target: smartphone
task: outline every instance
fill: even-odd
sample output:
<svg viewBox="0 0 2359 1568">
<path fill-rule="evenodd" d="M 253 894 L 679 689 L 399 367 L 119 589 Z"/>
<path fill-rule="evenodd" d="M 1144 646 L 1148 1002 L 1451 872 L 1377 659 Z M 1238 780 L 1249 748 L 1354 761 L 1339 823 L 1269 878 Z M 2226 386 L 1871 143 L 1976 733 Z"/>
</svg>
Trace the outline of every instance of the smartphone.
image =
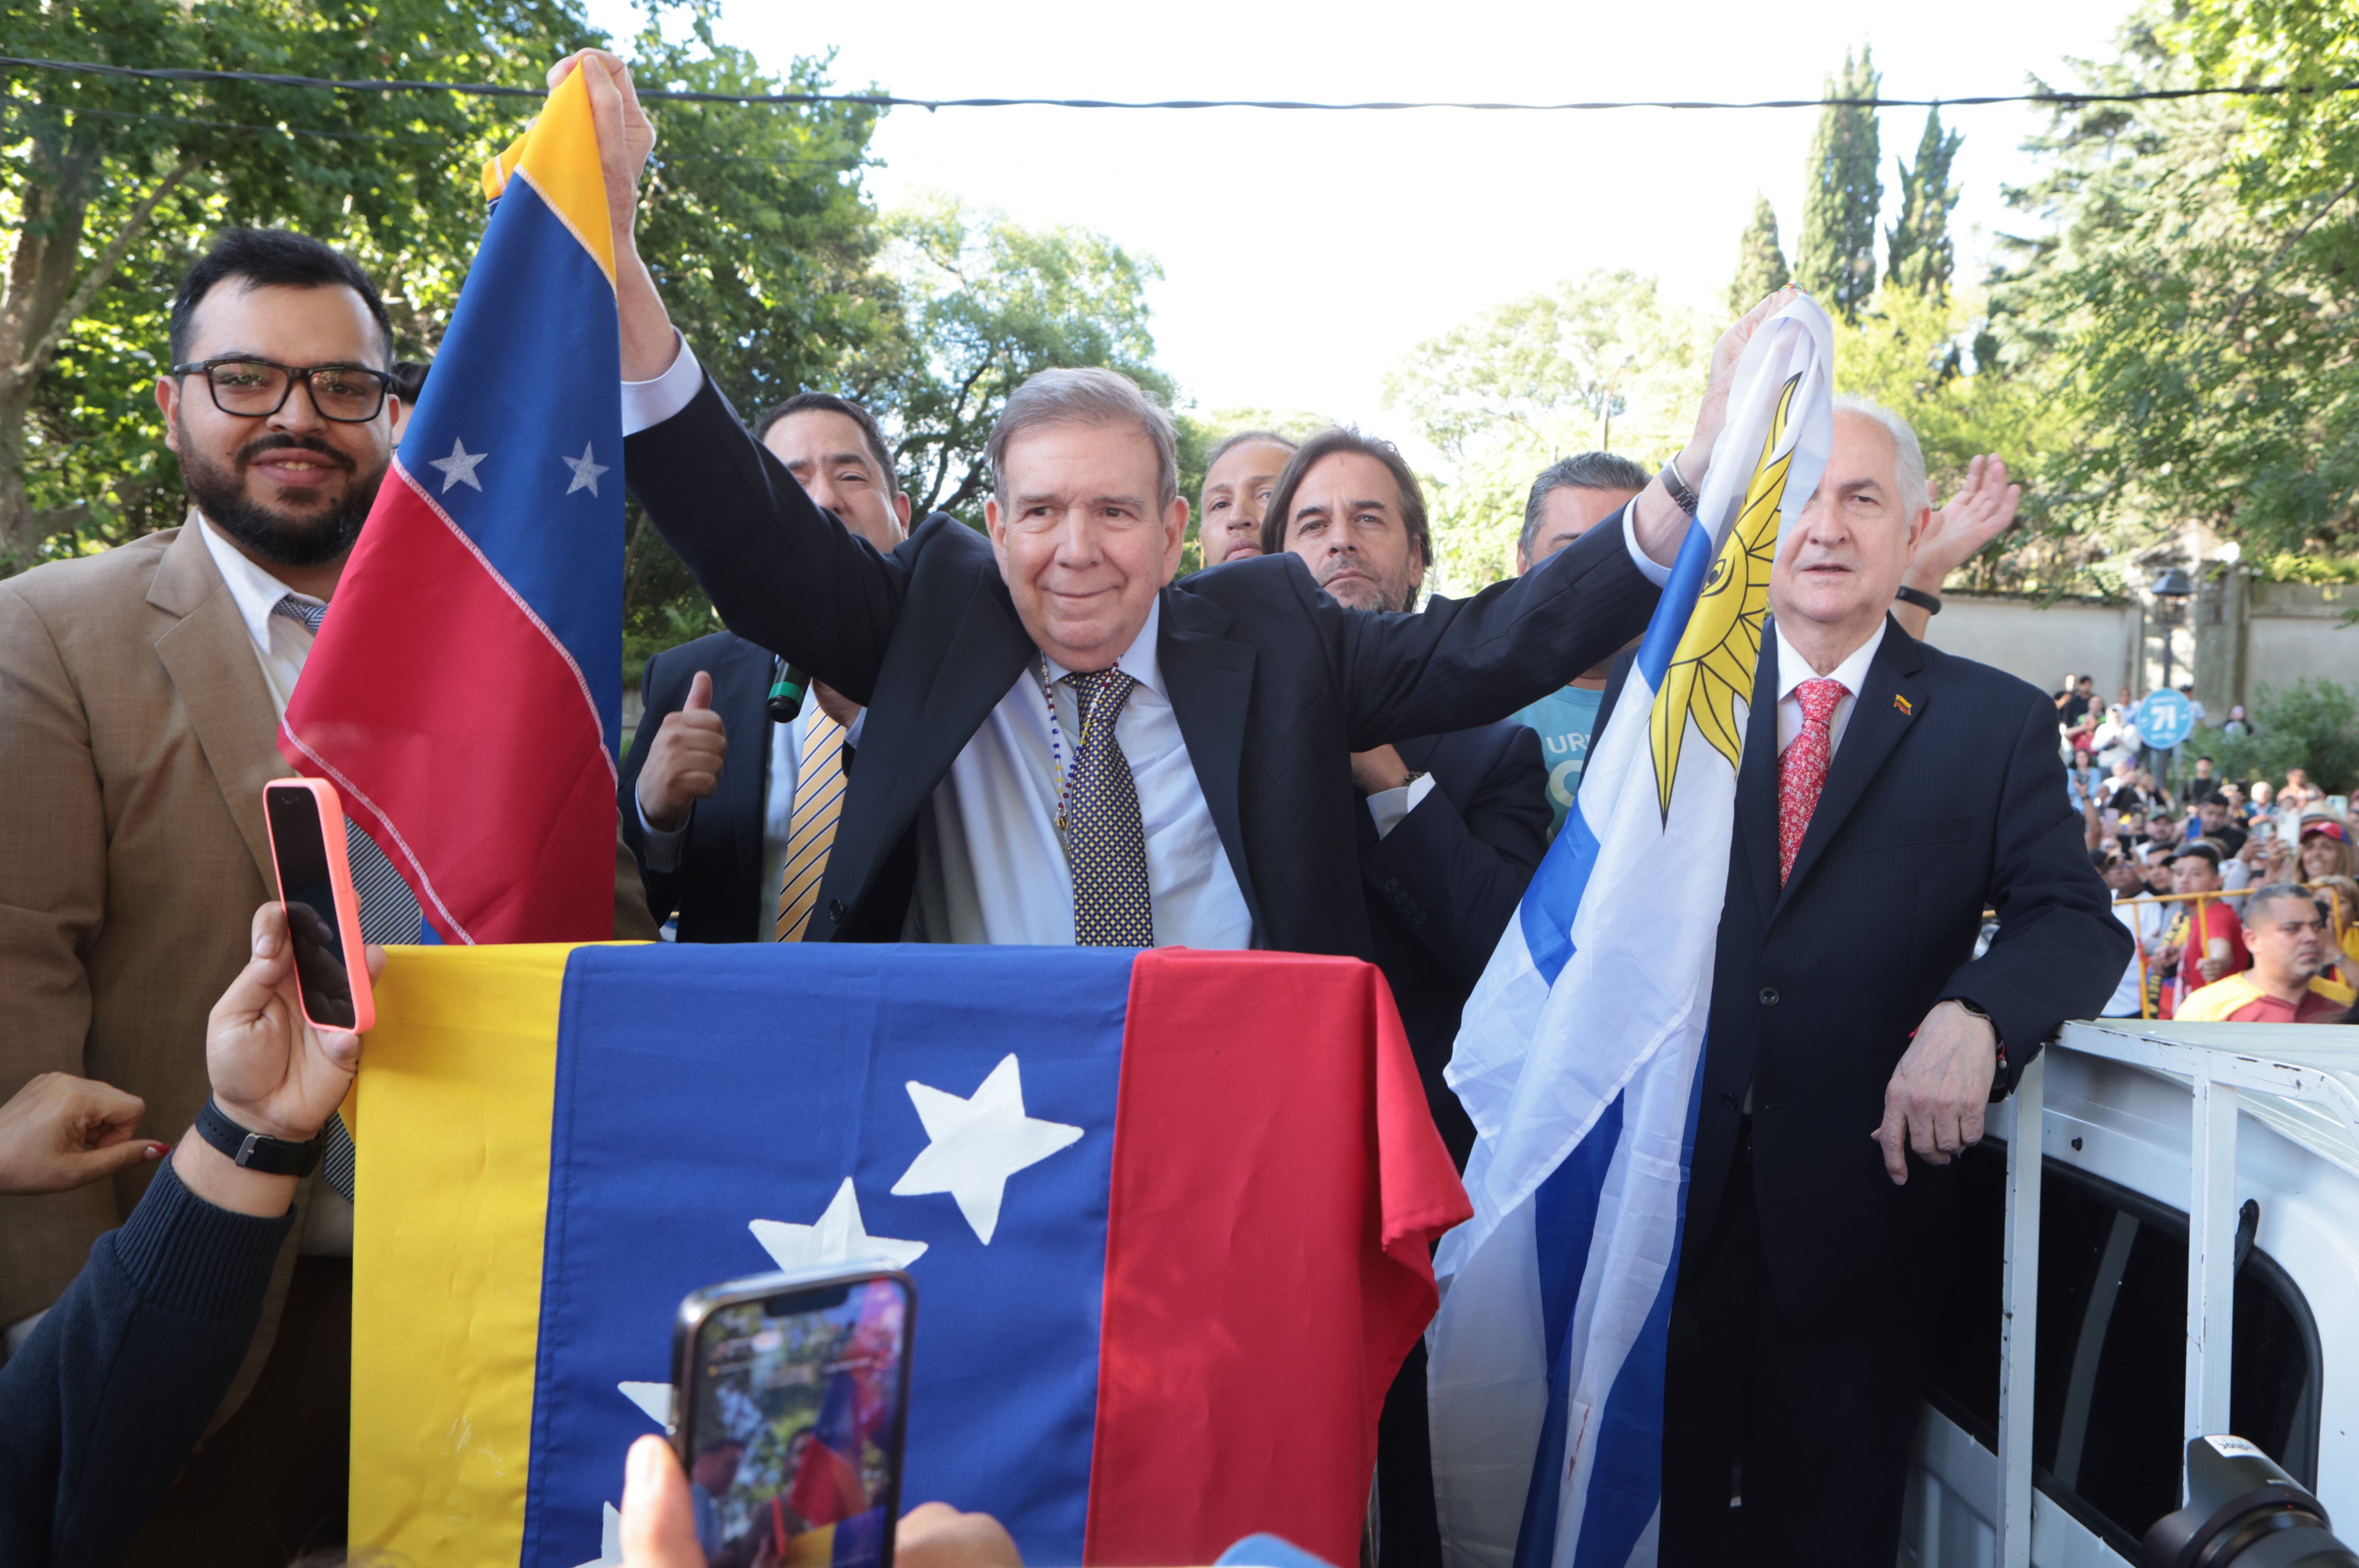
<svg viewBox="0 0 2359 1568">
<path fill-rule="evenodd" d="M 266 814 L 272 853 L 293 950 L 301 1010 L 316 1028 L 365 1033 L 375 1022 L 355 893 L 346 856 L 345 822 L 334 788 L 321 780 L 294 778 L 270 781 L 266 787 Z"/>
<path fill-rule="evenodd" d="M 709 1568 L 886 1568 L 892 1561 L 900 1493 L 915 1296 L 909 1277 L 897 1269 L 833 1269 L 750 1277 L 694 1292 L 682 1301 L 675 1329 L 673 1442 L 690 1478 L 697 1539 Z"/>
</svg>

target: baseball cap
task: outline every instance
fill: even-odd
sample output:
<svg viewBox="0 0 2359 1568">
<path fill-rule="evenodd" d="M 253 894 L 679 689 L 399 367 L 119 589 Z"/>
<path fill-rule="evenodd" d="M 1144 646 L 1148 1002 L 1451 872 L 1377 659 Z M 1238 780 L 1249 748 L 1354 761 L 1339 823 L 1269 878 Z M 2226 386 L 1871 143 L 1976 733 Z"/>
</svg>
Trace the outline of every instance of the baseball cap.
<svg viewBox="0 0 2359 1568">
<path fill-rule="evenodd" d="M 2339 843 L 2349 843 L 2350 839 L 2343 823 L 2328 815 L 2321 814 L 2302 819 L 2299 828 L 2299 838 L 2306 839 L 2313 835 L 2322 835 Z"/>
</svg>

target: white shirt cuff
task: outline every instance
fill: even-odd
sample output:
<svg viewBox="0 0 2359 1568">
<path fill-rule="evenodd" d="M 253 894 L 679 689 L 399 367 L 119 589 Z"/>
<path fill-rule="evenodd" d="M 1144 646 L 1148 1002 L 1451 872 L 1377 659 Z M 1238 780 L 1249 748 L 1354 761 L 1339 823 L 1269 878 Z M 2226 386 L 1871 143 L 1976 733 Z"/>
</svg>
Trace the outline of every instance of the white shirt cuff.
<svg viewBox="0 0 2359 1568">
<path fill-rule="evenodd" d="M 703 379 L 700 363 L 678 329 L 674 328 L 678 352 L 670 366 L 658 376 L 645 382 L 622 381 L 621 385 L 622 430 L 626 437 L 659 424 L 685 409 L 697 395 Z"/>
<path fill-rule="evenodd" d="M 1435 782 L 1430 772 L 1404 786 L 1378 792 L 1368 797 L 1366 802 L 1380 840 L 1387 836 L 1391 831 L 1431 792 Z"/>
<path fill-rule="evenodd" d="M 693 802 L 689 816 L 676 830 L 665 831 L 653 828 L 634 791 L 634 805 L 642 829 L 644 859 L 648 871 L 669 874 L 679 869 L 686 833 L 692 820 Z"/>
<path fill-rule="evenodd" d="M 1635 514 L 1636 503 L 1635 498 L 1623 508 L 1623 530 L 1625 545 L 1632 561 L 1641 573 L 1658 588 L 1665 587 L 1669 578 L 1669 569 L 1658 563 L 1639 546 L 1635 535 Z M 628 397 L 629 384 L 625 384 L 625 431 L 629 431 L 630 406 Z"/>
</svg>

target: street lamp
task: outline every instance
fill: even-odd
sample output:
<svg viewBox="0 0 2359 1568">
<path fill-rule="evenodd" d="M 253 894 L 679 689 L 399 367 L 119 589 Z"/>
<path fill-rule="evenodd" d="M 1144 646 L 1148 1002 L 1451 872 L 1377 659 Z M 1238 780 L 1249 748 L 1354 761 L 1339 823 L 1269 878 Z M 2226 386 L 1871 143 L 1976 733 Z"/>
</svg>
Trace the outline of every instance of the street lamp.
<svg viewBox="0 0 2359 1568">
<path fill-rule="evenodd" d="M 2173 661 L 2173 630 L 2183 621 L 2186 603 L 2194 593 L 2194 586 L 2189 575 L 2183 569 L 2174 566 L 2163 569 L 2154 578 L 2149 590 L 2158 602 L 2156 621 L 2162 629 L 2162 688 L 2168 689 L 2172 686 Z"/>
</svg>

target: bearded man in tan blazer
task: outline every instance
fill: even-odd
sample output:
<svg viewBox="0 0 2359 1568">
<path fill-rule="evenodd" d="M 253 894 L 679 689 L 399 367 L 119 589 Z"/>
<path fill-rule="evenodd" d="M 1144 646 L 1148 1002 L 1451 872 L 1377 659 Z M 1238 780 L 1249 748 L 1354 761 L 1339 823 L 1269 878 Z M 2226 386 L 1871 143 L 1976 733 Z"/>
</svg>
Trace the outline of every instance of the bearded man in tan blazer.
<svg viewBox="0 0 2359 1568">
<path fill-rule="evenodd" d="M 46 565 L 0 583 L 0 1102 L 45 1070 L 103 1080 L 143 1098 L 148 1128 L 186 1128 L 207 1095 L 204 1025 L 211 1004 L 245 963 L 253 909 L 276 895 L 262 805 L 264 782 L 289 772 L 274 746 L 277 721 L 390 459 L 401 410 L 389 390 L 390 327 L 368 278 L 341 253 L 290 233 L 229 231 L 181 284 L 171 312 L 172 372 L 158 381 L 158 400 L 192 503 L 188 524 L 95 556 Z M 298 1552 L 342 1542 L 349 1401 L 351 1205 L 315 1172 L 298 1191 L 299 1217 L 255 1343 L 219 1424 L 128 1560 L 282 1564 Z M 144 1165 L 101 1184 L 54 1196 L 0 1199 L 0 1323 L 22 1329 L 81 1269 L 96 1236 L 122 1222 L 146 1185 Z M 617 937 L 656 936 L 634 864 L 617 845 Z M 417 941 L 416 905 L 396 880 L 375 892 L 374 940 Z"/>
</svg>

